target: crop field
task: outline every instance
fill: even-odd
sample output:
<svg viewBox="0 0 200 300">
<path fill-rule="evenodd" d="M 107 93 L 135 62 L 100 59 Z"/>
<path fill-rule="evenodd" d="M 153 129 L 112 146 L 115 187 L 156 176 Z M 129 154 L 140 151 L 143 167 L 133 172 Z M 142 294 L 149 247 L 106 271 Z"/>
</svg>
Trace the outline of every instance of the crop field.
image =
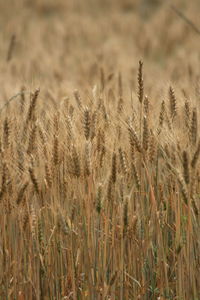
<svg viewBox="0 0 200 300">
<path fill-rule="evenodd" d="M 0 0 L 0 300 L 176 300 L 200 300 L 200 19 L 200 1 L 122 0 Z"/>
</svg>

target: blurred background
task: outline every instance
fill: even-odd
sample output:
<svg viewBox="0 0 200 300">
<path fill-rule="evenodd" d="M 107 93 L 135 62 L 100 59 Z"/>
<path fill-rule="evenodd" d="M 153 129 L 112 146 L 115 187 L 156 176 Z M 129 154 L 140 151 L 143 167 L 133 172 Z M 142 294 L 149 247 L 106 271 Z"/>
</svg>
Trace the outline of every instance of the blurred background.
<svg viewBox="0 0 200 300">
<path fill-rule="evenodd" d="M 32 88 L 38 86 L 48 89 L 58 97 L 62 96 L 75 88 L 88 89 L 98 83 L 102 69 L 111 86 L 118 73 L 122 72 L 124 85 L 129 89 L 134 88 L 134 84 L 137 73 L 138 61 L 142 58 L 145 68 L 145 72 L 148 76 L 148 88 L 160 89 L 165 88 L 167 82 L 173 82 L 184 87 L 184 82 L 188 82 L 188 77 L 193 86 L 199 80 L 200 44 L 200 35 L 195 32 L 192 27 L 171 8 L 171 1 L 152 0 L 75 0 L 71 1 L 61 0 L 9 0 L 5 1 L 0 0 L 0 73 L 1 99 L 11 96 L 20 89 L 22 85 Z M 196 0 L 190 1 L 173 1 L 173 5 L 200 29 L 200 22 L 199 15 L 200 9 L 200 2 Z"/>
</svg>

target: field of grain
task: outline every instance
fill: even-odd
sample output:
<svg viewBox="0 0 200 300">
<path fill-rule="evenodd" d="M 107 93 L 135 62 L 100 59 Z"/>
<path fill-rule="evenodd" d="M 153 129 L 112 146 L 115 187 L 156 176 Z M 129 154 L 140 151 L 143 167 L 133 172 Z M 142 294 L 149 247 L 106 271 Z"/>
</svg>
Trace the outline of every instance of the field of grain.
<svg viewBox="0 0 200 300">
<path fill-rule="evenodd" d="M 0 0 L 0 207 L 0 300 L 133 300 L 200 300 L 200 88 L 200 40 L 199 1 L 177 0 L 173 2 L 157 0 L 75 0 L 71 1 L 57 0 Z"/>
</svg>

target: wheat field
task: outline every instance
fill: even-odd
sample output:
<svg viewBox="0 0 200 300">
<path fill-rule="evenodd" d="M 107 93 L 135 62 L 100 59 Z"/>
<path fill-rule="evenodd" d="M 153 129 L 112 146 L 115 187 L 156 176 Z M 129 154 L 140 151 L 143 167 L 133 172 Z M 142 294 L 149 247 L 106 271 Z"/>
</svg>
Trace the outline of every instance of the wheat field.
<svg viewBox="0 0 200 300">
<path fill-rule="evenodd" d="M 200 127 L 200 51 L 200 28 L 199 15 L 200 5 L 198 1 L 177 0 L 173 3 L 156 0 L 97 0 L 73 1 L 33 0 L 1 1 L 0 2 L 1 19 L 0 46 L 0 274 L 0 299 L 31 300 L 102 300 L 200 300 Z"/>
</svg>

